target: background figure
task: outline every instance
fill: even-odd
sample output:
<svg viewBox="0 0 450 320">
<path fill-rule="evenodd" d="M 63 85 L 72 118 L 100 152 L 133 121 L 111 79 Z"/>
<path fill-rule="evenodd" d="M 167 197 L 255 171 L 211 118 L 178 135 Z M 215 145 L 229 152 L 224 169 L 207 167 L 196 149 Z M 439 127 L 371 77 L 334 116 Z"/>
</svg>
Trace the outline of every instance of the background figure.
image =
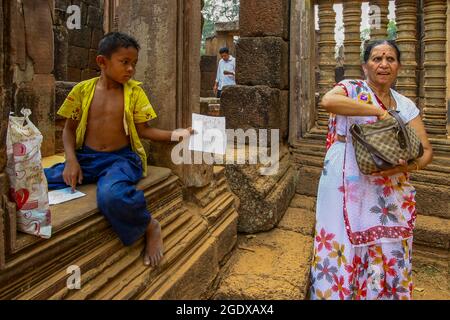
<svg viewBox="0 0 450 320">
<path fill-rule="evenodd" d="M 220 99 L 223 86 L 232 85 L 236 85 L 235 78 L 235 58 L 229 54 L 229 49 L 225 47 L 218 50 L 222 58 L 219 62 L 217 71 L 216 80 L 213 89 L 218 99 L 219 97 Z"/>
</svg>

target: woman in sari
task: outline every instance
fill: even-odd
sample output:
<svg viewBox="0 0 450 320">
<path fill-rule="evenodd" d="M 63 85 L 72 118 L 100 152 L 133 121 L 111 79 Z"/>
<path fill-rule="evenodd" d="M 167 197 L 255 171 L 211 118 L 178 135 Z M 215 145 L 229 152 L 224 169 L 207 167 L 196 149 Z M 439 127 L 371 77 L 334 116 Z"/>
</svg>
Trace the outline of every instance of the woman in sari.
<svg viewBox="0 0 450 320">
<path fill-rule="evenodd" d="M 409 173 L 423 168 L 432 161 L 432 150 L 418 109 L 412 101 L 391 88 L 396 80 L 401 63 L 401 53 L 394 41 L 381 40 L 370 43 L 365 50 L 363 69 L 367 80 L 343 80 L 324 95 L 320 105 L 331 113 L 327 141 L 327 151 L 318 189 L 313 263 L 311 269 L 311 299 L 412 299 L 412 267 L 411 262 L 413 231 L 416 217 L 415 200 L 415 190 L 409 181 Z M 372 123 L 390 116 L 387 111 L 391 109 L 397 110 L 404 121 L 414 128 L 420 139 L 424 148 L 424 155 L 410 164 L 399 158 L 399 164 L 395 168 L 368 175 L 364 175 L 359 171 L 349 129 L 352 124 Z"/>
</svg>

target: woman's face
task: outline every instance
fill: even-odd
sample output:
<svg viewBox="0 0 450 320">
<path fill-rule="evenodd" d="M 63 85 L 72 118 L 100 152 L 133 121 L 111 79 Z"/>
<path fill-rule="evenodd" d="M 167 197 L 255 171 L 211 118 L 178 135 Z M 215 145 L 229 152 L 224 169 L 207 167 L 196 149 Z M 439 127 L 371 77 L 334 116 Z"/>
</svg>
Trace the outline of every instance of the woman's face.
<svg viewBox="0 0 450 320">
<path fill-rule="evenodd" d="M 375 84 L 382 85 L 386 85 L 391 86 L 395 81 L 397 77 L 400 68 L 400 64 L 397 57 L 396 50 L 388 44 L 382 44 L 373 48 L 371 54 L 367 63 L 363 65 L 364 72 L 369 81 Z"/>
</svg>

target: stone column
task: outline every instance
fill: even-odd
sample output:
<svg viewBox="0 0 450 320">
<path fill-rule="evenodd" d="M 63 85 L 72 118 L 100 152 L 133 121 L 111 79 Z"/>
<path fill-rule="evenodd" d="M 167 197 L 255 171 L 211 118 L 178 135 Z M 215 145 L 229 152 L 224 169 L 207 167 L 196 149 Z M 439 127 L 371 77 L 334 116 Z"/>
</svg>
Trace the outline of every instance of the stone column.
<svg viewBox="0 0 450 320">
<path fill-rule="evenodd" d="M 318 8 L 319 22 L 319 37 L 318 41 L 319 51 L 319 59 L 318 63 L 320 71 L 318 84 L 320 99 L 327 91 L 331 90 L 335 82 L 335 70 L 336 66 L 335 51 L 336 44 L 335 39 L 335 22 L 336 17 L 332 1 L 324 0 L 320 0 Z M 318 107 L 316 114 L 318 126 L 327 126 L 328 123 L 329 113 L 322 108 Z"/>
<path fill-rule="evenodd" d="M 396 40 L 400 48 L 402 55 L 402 67 L 398 77 L 397 85 L 396 86 L 399 91 L 417 103 L 418 91 L 418 86 L 419 84 L 417 80 L 418 76 L 417 63 L 417 21 L 417 15 L 418 13 L 416 0 L 406 0 L 404 1 L 400 1 L 396 4 L 397 40 Z"/>
<path fill-rule="evenodd" d="M 344 47 L 344 66 L 345 70 L 344 77 L 346 79 L 359 79 L 362 77 L 361 64 L 361 45 L 360 34 L 361 16 L 362 12 L 361 7 L 361 1 L 356 1 L 352 0 L 343 2 L 343 15 L 345 32 Z"/>
<path fill-rule="evenodd" d="M 215 97 L 214 93 L 213 88 L 215 82 L 217 70 L 217 55 L 203 55 L 200 62 L 201 78 L 201 86 L 200 97 Z"/>
<path fill-rule="evenodd" d="M 450 75 L 449 77 L 450 71 L 450 0 L 447 0 L 447 49 L 446 47 L 447 52 L 447 56 L 446 60 L 447 64 L 447 72 L 446 70 L 447 78 L 447 129 L 447 138 L 450 138 L 450 120 L 449 116 L 450 100 Z"/>
<path fill-rule="evenodd" d="M 289 0 L 241 0 L 240 13 L 240 39 L 236 48 L 236 79 L 238 85 L 225 87 L 222 93 L 221 104 L 221 114 L 226 117 L 227 128 L 237 130 L 270 129 L 280 129 L 279 171 L 275 174 L 266 176 L 260 174 L 261 163 L 252 164 L 247 157 L 245 164 L 226 164 L 226 175 L 232 191 L 240 198 L 238 230 L 250 233 L 266 231 L 276 226 L 282 217 L 295 191 L 296 175 L 290 162 L 286 144 L 287 140 L 289 105 L 289 4 Z M 256 145 L 230 145 L 231 152 L 244 149 L 247 156 L 258 149 Z M 267 152 L 276 151 L 269 144 Z M 265 146 L 258 146 L 262 152 Z"/>
<path fill-rule="evenodd" d="M 434 138 L 447 138 L 447 131 L 446 127 L 447 123 L 446 86 L 446 44 L 447 18 L 446 13 L 447 9 L 445 1 L 440 0 L 425 0 L 424 3 L 424 79 L 425 97 L 425 106 L 423 112 L 423 118 L 428 134 Z"/>
<path fill-rule="evenodd" d="M 5 16 L 3 12 L 3 2 L 0 1 L 0 19 L 2 22 L 0 25 L 0 176 L 2 173 L 6 165 L 6 135 L 7 129 L 9 108 L 7 108 L 7 91 L 5 77 L 6 79 L 5 65 L 4 38 L 5 26 L 7 29 L 8 23 Z M 0 182 L 6 182 L 1 180 Z M 2 196 L 0 193 L 0 199 Z"/>
<path fill-rule="evenodd" d="M 290 43 L 290 91 L 289 126 L 289 144 L 294 145 L 316 125 L 316 93 L 317 87 L 315 78 L 317 62 L 316 46 L 310 45 L 316 42 L 314 0 L 309 0 L 305 1 L 301 0 L 293 0 L 291 4 Z"/>
<path fill-rule="evenodd" d="M 389 21 L 388 17 L 389 9 L 389 0 L 374 0 L 369 2 L 372 10 L 371 13 L 373 15 L 369 16 L 371 29 L 370 40 L 387 39 L 387 29 Z M 401 3 L 404 1 L 397 1 L 397 3 Z"/>
</svg>

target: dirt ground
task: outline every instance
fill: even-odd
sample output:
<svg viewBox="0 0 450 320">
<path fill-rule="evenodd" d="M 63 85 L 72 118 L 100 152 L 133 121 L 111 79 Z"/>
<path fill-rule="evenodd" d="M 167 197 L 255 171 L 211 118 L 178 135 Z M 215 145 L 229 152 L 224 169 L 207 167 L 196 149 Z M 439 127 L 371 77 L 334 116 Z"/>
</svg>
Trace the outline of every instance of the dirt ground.
<svg viewBox="0 0 450 320">
<path fill-rule="evenodd" d="M 448 273 L 448 268 L 433 264 L 419 264 L 415 267 L 413 263 L 413 277 L 414 285 L 413 300 L 450 300 L 450 276 Z"/>
</svg>

